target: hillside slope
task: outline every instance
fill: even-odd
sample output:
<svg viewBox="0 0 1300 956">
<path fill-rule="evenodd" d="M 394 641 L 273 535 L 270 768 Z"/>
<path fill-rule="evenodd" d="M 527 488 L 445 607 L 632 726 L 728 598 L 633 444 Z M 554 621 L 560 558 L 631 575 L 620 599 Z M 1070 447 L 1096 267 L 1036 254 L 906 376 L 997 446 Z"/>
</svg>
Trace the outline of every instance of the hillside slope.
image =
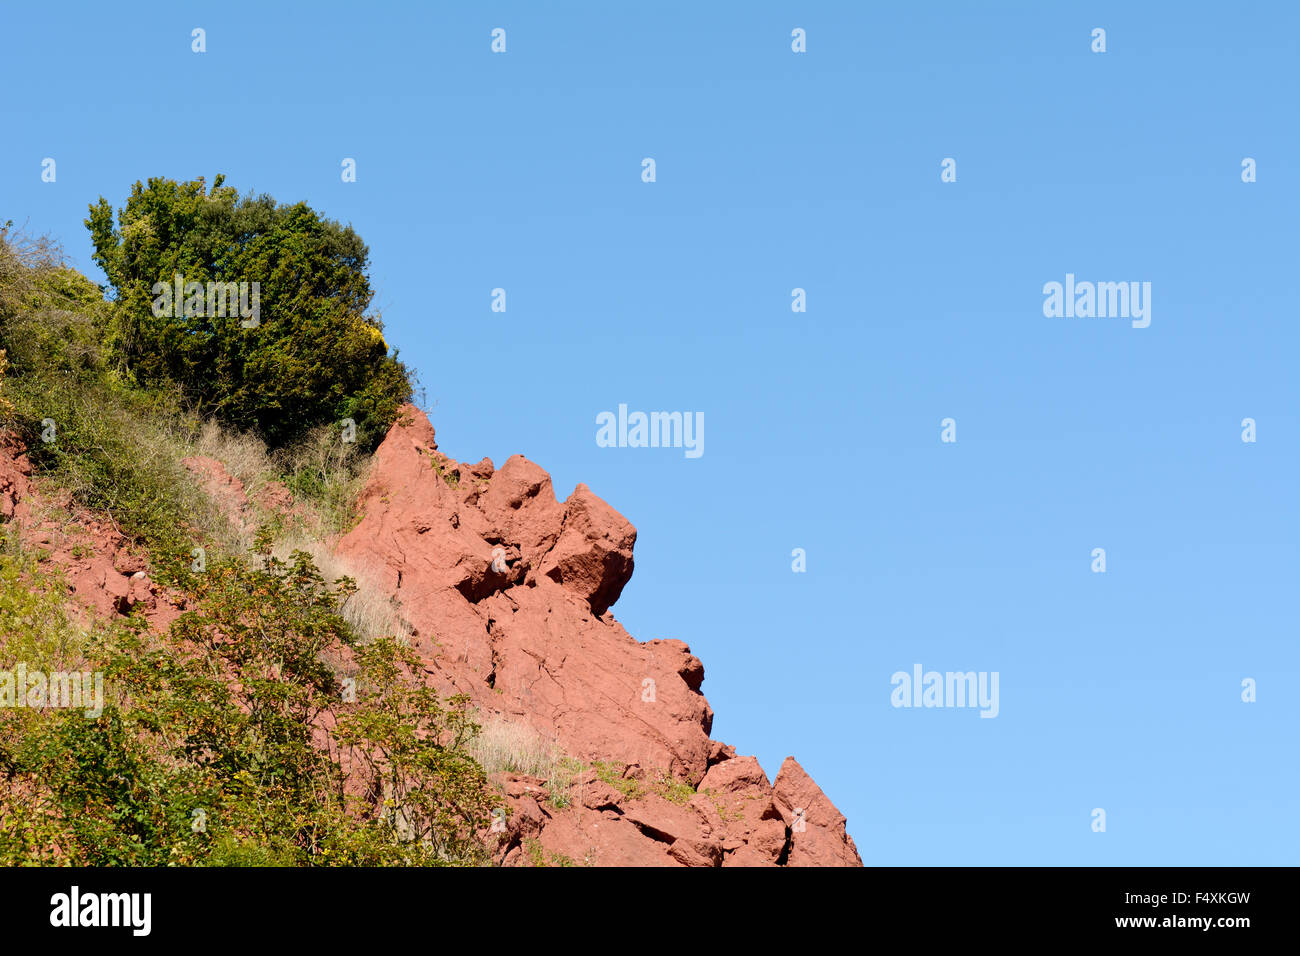
<svg viewBox="0 0 1300 956">
<path fill-rule="evenodd" d="M 359 522 L 333 545 L 334 559 L 362 581 L 371 602 L 386 599 L 399 630 L 424 662 L 428 683 L 442 694 L 468 694 L 488 728 L 512 738 L 505 758 L 489 768 L 508 810 L 484 836 L 495 860 L 506 865 L 861 866 L 843 816 L 792 757 L 785 761 L 773 784 L 755 760 L 709 737 L 713 713 L 701 690 L 704 667 L 681 640 L 636 641 L 608 610 L 632 574 L 636 529 L 583 484 L 559 503 L 545 470 L 517 455 L 497 470 L 489 460 L 466 466 L 441 454 L 426 415 L 408 405 L 374 455 L 358 505 Z M 14 521 L 26 545 L 38 549 L 69 584 L 69 599 L 82 615 L 113 617 L 136 613 L 161 630 L 186 606 L 186 595 L 171 594 L 151 581 L 146 562 L 113 526 L 56 495 L 43 498 L 21 446 L 10 439 L 0 445 L 0 521 Z M 219 460 L 186 460 L 197 482 L 231 520 L 245 526 L 268 503 L 251 501 Z M 549 757 L 528 767 L 516 752 L 540 747 Z M 281 494 L 268 507 L 293 509 L 292 499 Z"/>
</svg>

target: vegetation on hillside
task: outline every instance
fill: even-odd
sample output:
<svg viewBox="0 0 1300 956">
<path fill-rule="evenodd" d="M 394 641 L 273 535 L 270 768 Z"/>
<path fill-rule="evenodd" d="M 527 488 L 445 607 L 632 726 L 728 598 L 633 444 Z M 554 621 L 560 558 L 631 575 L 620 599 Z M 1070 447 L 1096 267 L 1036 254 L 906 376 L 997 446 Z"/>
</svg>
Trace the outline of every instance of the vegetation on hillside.
<svg viewBox="0 0 1300 956">
<path fill-rule="evenodd" d="M 328 536 L 346 530 L 366 456 L 412 390 L 405 368 L 389 352 L 370 305 L 365 246 L 352 231 L 322 219 L 304 205 L 280 206 L 268 197 L 241 199 L 218 179 L 214 187 L 155 179 L 136 185 L 115 226 L 106 201 L 93 206 L 87 224 L 114 296 L 66 266 L 58 247 L 0 229 L 0 426 L 26 444 L 39 488 L 70 493 L 74 507 L 109 519 L 150 561 L 150 575 L 184 600 L 186 611 L 162 634 L 138 618 L 84 622 L 68 610 L 66 586 L 24 546 L 16 521 L 4 526 L 0 557 L 0 864 L 166 865 L 477 864 L 486 860 L 478 838 L 499 801 L 470 750 L 478 728 L 464 698 L 441 699 L 424 685 L 422 668 L 399 638 L 396 615 L 362 602 L 357 583 L 329 559 Z M 248 486 L 279 480 L 309 514 L 306 530 L 278 520 L 259 529 L 234 529 L 181 461 L 190 454 L 222 454 Z M 192 282 L 259 281 L 262 313 L 256 326 L 241 326 L 239 315 L 157 314 L 148 297 L 173 272 Z M 104 676 L 104 712 L 15 706 L 19 664 L 29 672 L 98 672 Z M 345 442 L 342 419 L 354 420 L 357 440 Z M 199 546 L 207 561 L 190 562 Z"/>
<path fill-rule="evenodd" d="M 305 552 L 284 563 L 272 556 L 265 534 L 256 546 L 257 566 L 233 559 L 208 568 L 190 583 L 196 609 L 181 616 L 163 636 L 152 633 L 137 619 L 82 632 L 65 616 L 57 586 L 39 578 L 12 547 L 0 556 L 0 631 L 6 670 L 22 659 L 28 672 L 102 669 L 106 694 L 102 715 L 90 720 L 82 710 L 20 708 L 0 710 L 0 864 L 141 865 L 397 865 L 481 862 L 487 856 L 474 835 L 488 825 L 495 802 L 482 769 L 465 750 L 476 730 L 464 698 L 442 701 L 422 683 L 419 661 L 390 637 L 359 645 L 336 609 L 350 582 L 324 583 Z"/>
</svg>

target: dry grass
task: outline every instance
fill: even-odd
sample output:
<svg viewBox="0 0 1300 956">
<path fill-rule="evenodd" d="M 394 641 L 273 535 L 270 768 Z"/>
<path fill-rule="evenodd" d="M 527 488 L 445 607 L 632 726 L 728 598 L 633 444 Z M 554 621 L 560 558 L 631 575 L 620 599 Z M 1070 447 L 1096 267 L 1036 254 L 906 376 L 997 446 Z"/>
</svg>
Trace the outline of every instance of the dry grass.
<svg viewBox="0 0 1300 956">
<path fill-rule="evenodd" d="M 468 749 L 488 774 L 505 771 L 528 774 L 547 780 L 552 779 L 565 757 L 556 740 L 542 735 L 522 721 L 513 721 L 495 714 L 489 714 L 478 717 L 482 729 Z"/>
<path fill-rule="evenodd" d="M 334 553 L 332 541 L 300 533 L 290 533 L 278 537 L 273 547 L 273 556 L 285 560 L 297 549 L 310 555 L 324 579 L 332 583 L 343 577 L 351 578 L 358 588 L 341 607 L 343 617 L 364 642 L 385 635 L 404 639 L 408 632 L 399 612 L 399 608 L 383 591 L 366 571 Z"/>
<path fill-rule="evenodd" d="M 207 456 L 221 461 L 229 473 L 243 483 L 247 493 L 252 494 L 268 481 L 276 477 L 274 465 L 265 443 L 251 435 L 243 434 L 224 428 L 214 421 L 209 420 L 202 425 L 196 438 L 192 444 L 192 454 Z"/>
<path fill-rule="evenodd" d="M 323 533 L 341 535 L 350 530 L 357 518 L 355 503 L 364 485 L 368 462 L 353 442 L 344 442 L 339 429 L 332 425 L 321 425 L 311 430 L 293 447 L 278 452 L 275 457 L 278 472 L 284 476 L 286 485 L 297 499 L 310 501 L 313 512 L 313 518 Z"/>
<path fill-rule="evenodd" d="M 353 579 L 357 588 L 340 609 L 345 619 L 363 641 L 383 636 L 406 637 L 407 629 L 398 608 L 366 570 L 335 554 L 338 539 L 348 528 L 365 475 L 354 445 L 341 443 L 336 430 L 316 429 L 296 448 L 273 453 L 255 436 L 239 433 L 209 421 L 200 426 L 185 453 L 217 459 L 240 482 L 251 505 L 250 519 L 232 523 L 227 539 L 237 552 L 249 552 L 257 526 L 270 522 L 277 530 L 272 554 L 285 561 L 297 549 L 310 555 L 324 579 L 332 584 L 343 576 Z M 283 481 L 294 496 L 290 513 L 268 513 L 258 502 L 259 493 L 270 483 Z"/>
<path fill-rule="evenodd" d="M 207 456 L 221 461 L 228 472 L 240 481 L 250 499 L 255 499 L 263 488 L 273 482 L 280 482 L 292 494 L 294 501 L 293 515 L 283 516 L 286 525 L 326 537 L 346 533 L 356 518 L 355 503 L 364 485 L 367 461 L 354 443 L 341 441 L 338 427 L 327 425 L 312 429 L 302 441 L 290 448 L 271 451 L 255 436 L 230 430 L 213 421 L 206 421 L 188 443 L 187 454 Z"/>
<path fill-rule="evenodd" d="M 0 227 L 0 306 L 8 306 L 20 301 L 35 290 L 37 276 L 65 268 L 66 257 L 59 243 L 47 236 L 34 236 L 22 228 Z"/>
</svg>

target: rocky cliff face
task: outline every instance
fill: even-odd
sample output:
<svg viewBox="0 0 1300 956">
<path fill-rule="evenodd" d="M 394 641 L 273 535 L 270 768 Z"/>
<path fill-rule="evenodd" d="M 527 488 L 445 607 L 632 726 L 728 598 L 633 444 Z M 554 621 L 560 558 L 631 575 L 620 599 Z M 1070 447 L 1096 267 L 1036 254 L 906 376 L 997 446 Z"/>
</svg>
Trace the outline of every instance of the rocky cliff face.
<svg viewBox="0 0 1300 956">
<path fill-rule="evenodd" d="M 681 640 L 636 641 L 609 612 L 632 573 L 636 530 L 582 483 L 561 503 L 545 470 L 519 455 L 497 469 L 487 460 L 468 466 L 442 455 L 425 414 L 408 406 L 377 451 L 359 505 L 362 519 L 334 548 L 370 590 L 390 599 L 411 644 L 424 659 L 429 683 L 445 693 L 467 693 L 485 716 L 552 742 L 565 754 L 563 780 L 510 772 L 498 774 L 510 811 L 485 836 L 504 865 L 542 864 L 733 866 L 861 866 L 844 818 L 795 760 L 788 757 L 771 783 L 756 760 L 710 738 L 713 712 L 701 692 L 704 667 Z M 38 500 L 21 447 L 0 443 L 0 520 L 19 518 L 26 543 L 40 546 L 67 576 L 73 601 L 86 613 L 109 615 L 142 612 L 154 627 L 163 628 L 180 613 L 185 598 L 168 595 L 149 580 L 143 557 L 132 554 L 112 526 L 54 503 Z M 197 480 L 239 526 L 255 519 L 243 487 L 215 459 L 197 458 L 185 462 Z"/>
<path fill-rule="evenodd" d="M 609 612 L 633 572 L 636 531 L 627 520 L 582 484 L 559 503 L 547 472 L 520 455 L 509 458 L 498 471 L 488 459 L 467 466 L 440 453 L 432 426 L 422 412 L 408 407 L 376 453 L 361 503 L 362 521 L 338 543 L 338 551 L 397 603 L 436 686 L 470 695 L 482 711 L 527 725 L 584 764 L 600 763 L 569 781 L 570 798 L 555 801 L 542 779 L 510 774 L 505 782 L 512 811 L 501 839 L 501 857 L 507 863 L 523 861 L 528 851 L 597 864 L 730 865 L 862 865 L 843 817 L 793 758 L 786 759 L 773 785 L 755 760 L 709 738 L 713 713 L 701 691 L 705 668 L 681 640 L 636 641 Z"/>
</svg>

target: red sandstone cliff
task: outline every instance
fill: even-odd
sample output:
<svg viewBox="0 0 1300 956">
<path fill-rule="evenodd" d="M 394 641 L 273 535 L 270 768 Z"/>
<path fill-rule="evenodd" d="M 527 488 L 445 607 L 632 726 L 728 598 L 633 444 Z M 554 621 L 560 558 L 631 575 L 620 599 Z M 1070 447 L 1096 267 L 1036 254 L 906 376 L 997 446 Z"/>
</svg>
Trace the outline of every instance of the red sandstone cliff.
<svg viewBox="0 0 1300 956">
<path fill-rule="evenodd" d="M 709 739 L 713 711 L 700 691 L 705 669 L 686 644 L 676 640 L 636 641 L 608 611 L 631 576 L 636 529 L 582 483 L 564 502 L 557 502 L 548 473 L 521 456 L 510 457 L 498 471 L 489 460 L 463 465 L 438 452 L 433 428 L 422 412 L 408 407 L 377 451 L 361 502 L 362 521 L 338 544 L 338 551 L 397 602 L 437 686 L 469 694 L 483 711 L 526 723 L 577 759 L 615 764 L 623 778 L 653 780 L 662 770 L 697 792 L 683 803 L 631 786 L 615 787 L 589 770 L 575 781 L 575 799 L 563 810 L 548 801 L 541 780 L 512 774 L 506 785 L 512 811 L 502 850 L 506 863 L 519 858 L 522 841 L 535 839 L 546 851 L 599 864 L 730 865 L 862 865 L 843 817 L 793 758 L 786 759 L 773 786 L 753 757 L 737 757 L 731 747 Z"/>
</svg>

